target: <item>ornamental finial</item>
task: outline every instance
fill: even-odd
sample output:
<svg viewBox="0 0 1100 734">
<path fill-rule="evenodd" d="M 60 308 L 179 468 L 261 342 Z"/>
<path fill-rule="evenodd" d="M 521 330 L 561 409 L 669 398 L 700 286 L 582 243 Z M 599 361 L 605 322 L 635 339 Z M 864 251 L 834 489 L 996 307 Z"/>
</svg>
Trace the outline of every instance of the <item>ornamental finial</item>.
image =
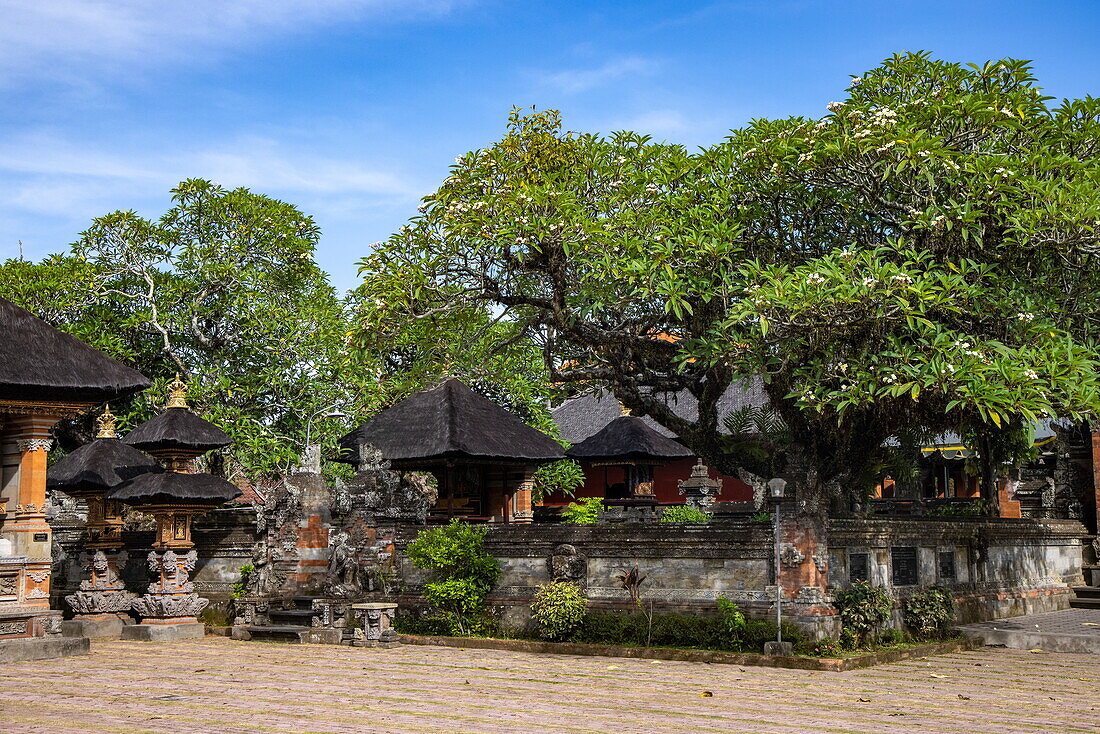
<svg viewBox="0 0 1100 734">
<path fill-rule="evenodd" d="M 627 416 L 632 416 L 632 409 L 626 406 L 620 401 L 619 403 L 620 411 L 620 417 Z"/>
<path fill-rule="evenodd" d="M 117 425 L 117 417 L 110 411 L 109 404 L 106 404 L 103 412 L 96 420 L 97 431 L 96 438 L 102 439 L 119 438 L 116 431 Z"/>
<path fill-rule="evenodd" d="M 167 385 L 168 393 L 168 402 L 165 408 L 189 408 L 186 400 L 187 386 L 180 378 L 179 374 L 177 373 L 174 380 Z"/>
</svg>

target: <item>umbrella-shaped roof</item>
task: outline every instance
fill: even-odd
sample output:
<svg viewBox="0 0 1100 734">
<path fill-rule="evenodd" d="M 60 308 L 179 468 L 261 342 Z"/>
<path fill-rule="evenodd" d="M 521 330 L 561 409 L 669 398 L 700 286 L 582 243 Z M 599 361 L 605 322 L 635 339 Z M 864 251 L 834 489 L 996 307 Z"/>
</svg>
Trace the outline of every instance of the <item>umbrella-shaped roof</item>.
<svg viewBox="0 0 1100 734">
<path fill-rule="evenodd" d="M 47 487 L 72 494 L 91 492 L 104 492 L 130 479 L 146 473 L 160 473 L 164 470 L 153 458 L 115 438 L 97 438 L 74 451 L 49 468 L 47 475 Z"/>
<path fill-rule="evenodd" d="M 129 480 L 111 490 L 107 495 L 108 499 L 117 500 L 129 505 L 138 506 L 173 504 L 186 504 L 212 507 L 235 498 L 241 494 L 240 488 L 224 479 L 203 473 L 193 474 L 173 472 L 166 472 L 158 474 L 145 474 Z"/>
<path fill-rule="evenodd" d="M 369 444 L 378 448 L 385 459 L 403 467 L 453 461 L 482 461 L 524 463 L 538 463 L 561 459 L 564 455 L 560 445 L 548 436 L 522 422 L 519 418 L 476 392 L 457 379 L 448 379 L 437 387 L 419 392 L 380 412 L 361 427 L 343 437 L 340 442 L 345 461 L 356 463 L 358 447 Z"/>
<path fill-rule="evenodd" d="M 194 414 L 187 407 L 169 407 L 159 415 L 133 429 L 124 439 L 125 443 L 145 451 L 153 451 L 171 449 L 205 452 L 229 445 L 233 441 L 226 433 L 212 423 Z"/>
<path fill-rule="evenodd" d="M 28 311 L 0 297 L 0 400 L 95 403 L 116 399 L 147 388 L 150 383 L 143 375 L 75 338 L 51 326 Z"/>
<path fill-rule="evenodd" d="M 693 452 L 674 440 L 660 434 L 639 417 L 631 416 L 620 416 L 606 425 L 603 429 L 572 447 L 566 453 L 569 458 L 585 461 L 610 461 L 621 460 L 627 462 L 643 461 L 650 462 L 661 462 L 694 456 Z"/>
</svg>

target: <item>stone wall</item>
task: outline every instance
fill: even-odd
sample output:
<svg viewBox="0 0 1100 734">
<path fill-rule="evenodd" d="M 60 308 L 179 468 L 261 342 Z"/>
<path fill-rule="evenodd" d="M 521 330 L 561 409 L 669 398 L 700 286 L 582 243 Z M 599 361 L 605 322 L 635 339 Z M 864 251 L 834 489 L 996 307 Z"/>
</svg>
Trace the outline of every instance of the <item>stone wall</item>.
<svg viewBox="0 0 1100 734">
<path fill-rule="evenodd" d="M 492 527 L 486 539 L 487 549 L 501 561 L 503 574 L 489 601 L 510 625 L 523 626 L 529 622 L 528 606 L 535 587 L 554 578 L 571 578 L 586 587 L 592 608 L 627 609 L 629 597 L 615 579 L 635 566 L 647 577 L 641 596 L 658 611 L 716 614 L 715 600 L 721 595 L 736 601 L 753 618 L 771 617 L 775 596 L 771 525 L 741 520 L 698 525 L 645 524 L 593 525 L 536 524 Z M 837 619 L 819 613 L 821 601 L 829 602 L 836 587 L 849 585 L 860 555 L 866 556 L 866 576 L 877 585 L 885 585 L 899 601 L 915 591 L 937 582 L 953 590 L 961 623 L 1064 608 L 1072 594 L 1070 586 L 1081 583 L 1082 526 L 1078 522 L 958 518 L 947 521 L 887 519 L 842 519 L 829 522 L 828 586 L 823 599 L 784 599 L 784 615 L 816 635 L 837 634 Z M 427 578 L 410 564 L 402 551 L 419 530 L 407 526 L 399 531 L 396 545 L 405 591 L 402 600 L 407 607 L 418 605 L 417 586 Z"/>
</svg>

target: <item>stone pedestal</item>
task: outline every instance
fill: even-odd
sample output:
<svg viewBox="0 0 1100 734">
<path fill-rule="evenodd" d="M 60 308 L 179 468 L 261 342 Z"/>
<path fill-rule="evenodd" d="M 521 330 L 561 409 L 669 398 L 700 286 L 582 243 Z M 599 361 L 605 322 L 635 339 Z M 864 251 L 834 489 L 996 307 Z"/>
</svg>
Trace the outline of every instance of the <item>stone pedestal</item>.
<svg viewBox="0 0 1100 734">
<path fill-rule="evenodd" d="M 793 644 L 789 642 L 768 641 L 764 643 L 764 654 L 775 656 L 791 656 L 794 654 L 793 649 Z"/>
<path fill-rule="evenodd" d="M 123 630 L 123 639 L 163 640 L 168 639 L 184 639 L 203 636 L 203 625 L 196 619 L 210 601 L 197 595 L 189 576 L 197 561 L 197 553 L 193 550 L 181 555 L 170 549 L 159 553 L 155 551 L 149 552 L 148 563 L 151 572 L 159 576 L 159 580 L 149 585 L 147 594 L 133 601 L 132 609 L 143 618 L 141 624 L 128 627 Z M 174 632 L 166 632 L 161 630 L 174 627 L 182 628 Z"/>
<path fill-rule="evenodd" d="M 121 640 L 138 641 L 161 642 L 203 638 L 205 634 L 205 625 L 200 622 L 156 623 L 146 623 L 125 626 L 121 635 Z"/>
<path fill-rule="evenodd" d="M 121 636 L 124 628 L 132 624 L 128 617 L 124 620 L 123 615 L 113 614 L 103 615 L 80 615 L 71 620 L 61 622 L 61 632 L 64 637 L 118 640 Z"/>
<path fill-rule="evenodd" d="M 379 647 L 388 648 L 398 645 L 398 635 L 392 628 L 392 620 L 398 607 L 397 603 L 387 602 L 374 602 L 372 603 L 358 603 L 351 606 L 352 614 L 355 619 L 362 617 L 364 621 L 363 628 L 355 630 L 355 637 L 352 644 L 361 647 Z"/>
</svg>

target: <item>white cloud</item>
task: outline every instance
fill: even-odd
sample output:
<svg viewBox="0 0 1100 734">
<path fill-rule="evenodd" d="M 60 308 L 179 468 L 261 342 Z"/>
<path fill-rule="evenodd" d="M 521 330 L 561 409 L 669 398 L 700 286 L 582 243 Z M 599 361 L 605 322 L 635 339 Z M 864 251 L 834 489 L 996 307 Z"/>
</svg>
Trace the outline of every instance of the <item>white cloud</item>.
<svg viewBox="0 0 1100 734">
<path fill-rule="evenodd" d="M 244 186 L 259 192 L 291 199 L 300 205 L 305 200 L 323 203 L 327 196 L 339 197 L 344 207 L 350 198 L 366 206 L 369 202 L 414 200 L 427 189 L 402 172 L 361 164 L 344 158 L 293 149 L 270 139 L 254 137 L 226 140 L 202 148 L 174 149 L 172 153 L 132 152 L 112 152 L 40 134 L 9 139 L 0 144 L 0 209 L 15 210 L 42 215 L 87 218 L 118 208 L 134 206 L 130 202 L 166 197 L 169 189 L 185 177 L 205 177 L 228 187 Z"/>
<path fill-rule="evenodd" d="M 160 63 L 178 61 L 199 62 L 227 51 L 266 39 L 318 28 L 327 24 L 371 20 L 392 20 L 447 12 L 467 0 L 171 0 L 0 0 L 0 72 L 9 79 L 62 78 L 74 83 L 87 74 L 107 70 L 121 76 Z"/>
<path fill-rule="evenodd" d="M 540 79 L 541 83 L 559 90 L 565 93 L 574 94 L 591 90 L 630 76 L 648 74 L 657 66 L 653 61 L 637 56 L 630 56 L 610 60 L 598 67 L 585 69 L 574 69 L 541 74 Z"/>
</svg>

